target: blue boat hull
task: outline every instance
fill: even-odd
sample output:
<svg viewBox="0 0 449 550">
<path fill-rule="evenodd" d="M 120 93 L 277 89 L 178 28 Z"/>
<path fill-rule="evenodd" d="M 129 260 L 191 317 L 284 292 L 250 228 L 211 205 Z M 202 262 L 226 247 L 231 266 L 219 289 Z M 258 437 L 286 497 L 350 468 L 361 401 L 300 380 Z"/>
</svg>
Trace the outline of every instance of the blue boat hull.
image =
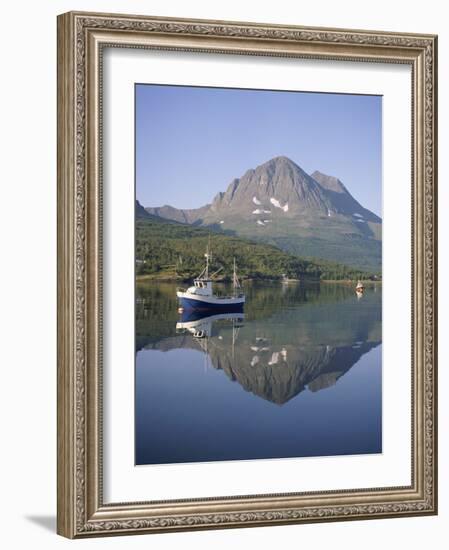
<svg viewBox="0 0 449 550">
<path fill-rule="evenodd" d="M 205 303 L 204 301 L 200 301 L 193 299 L 183 297 L 179 299 L 181 307 L 185 309 L 201 311 L 207 312 L 211 314 L 215 312 L 226 313 L 243 312 L 244 306 L 243 302 L 232 304 L 219 304 Z"/>
</svg>

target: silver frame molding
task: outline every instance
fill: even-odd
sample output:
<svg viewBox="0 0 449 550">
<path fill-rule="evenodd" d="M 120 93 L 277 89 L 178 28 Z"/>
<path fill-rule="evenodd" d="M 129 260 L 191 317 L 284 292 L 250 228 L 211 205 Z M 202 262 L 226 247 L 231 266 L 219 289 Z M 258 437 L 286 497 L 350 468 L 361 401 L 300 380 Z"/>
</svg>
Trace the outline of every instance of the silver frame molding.
<svg viewBox="0 0 449 550">
<path fill-rule="evenodd" d="M 223 528 L 437 514 L 437 190 L 437 36 L 429 35 L 213 21 L 70 12 L 58 17 L 58 509 L 57 532 L 69 538 L 125 534 Z M 412 413 L 411 486 L 403 487 L 248 496 L 166 501 L 135 503 L 104 504 L 102 486 L 102 176 L 101 129 L 102 51 L 104 47 L 144 48 L 213 53 L 409 64 L 412 70 L 412 228 L 412 311 L 403 313 L 412 317 Z"/>
</svg>

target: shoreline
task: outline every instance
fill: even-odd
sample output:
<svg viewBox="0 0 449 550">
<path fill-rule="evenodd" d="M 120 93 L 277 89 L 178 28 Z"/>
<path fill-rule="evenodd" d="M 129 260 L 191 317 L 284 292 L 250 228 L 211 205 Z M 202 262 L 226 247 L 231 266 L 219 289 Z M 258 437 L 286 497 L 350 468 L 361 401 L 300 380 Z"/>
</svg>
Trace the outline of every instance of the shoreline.
<svg viewBox="0 0 449 550">
<path fill-rule="evenodd" d="M 289 279 L 286 284 L 296 284 L 307 283 L 318 284 L 322 283 L 327 284 L 341 284 L 350 285 L 357 284 L 358 280 L 344 279 Z M 171 276 L 162 277 L 158 277 L 151 275 L 137 275 L 135 278 L 136 283 L 149 282 L 177 282 L 180 284 L 184 284 L 189 283 L 193 279 L 182 279 Z M 283 283 L 282 278 L 246 278 L 241 282 L 277 282 L 281 284 Z M 367 280 L 361 279 L 361 280 L 365 286 L 372 286 L 378 284 L 382 284 L 382 280 Z M 215 283 L 228 283 L 231 281 L 221 280 L 216 280 Z"/>
<path fill-rule="evenodd" d="M 349 284 L 347 285 L 357 284 L 358 279 L 356 280 L 343 279 L 339 280 L 330 280 L 324 279 L 319 281 L 322 283 L 329 284 L 336 284 L 334 283 L 343 284 Z M 363 282 L 364 286 L 372 286 L 378 284 L 382 284 L 382 280 L 369 280 L 359 279 Z"/>
</svg>

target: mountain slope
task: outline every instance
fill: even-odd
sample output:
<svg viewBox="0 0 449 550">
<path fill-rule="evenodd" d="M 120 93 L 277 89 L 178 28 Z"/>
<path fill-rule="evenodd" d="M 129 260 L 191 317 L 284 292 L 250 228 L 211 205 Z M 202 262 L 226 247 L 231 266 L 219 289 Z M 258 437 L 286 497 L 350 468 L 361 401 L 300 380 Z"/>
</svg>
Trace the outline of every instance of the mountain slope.
<svg viewBox="0 0 449 550">
<path fill-rule="evenodd" d="M 326 175 L 318 171 L 314 171 L 311 176 L 316 182 L 318 182 L 336 211 L 341 214 L 358 217 L 367 221 L 375 223 L 381 223 L 381 219 L 375 214 L 367 209 L 363 208 L 358 201 L 355 200 L 340 180 L 333 176 Z"/>
<path fill-rule="evenodd" d="M 211 204 L 198 209 L 182 210 L 167 206 L 160 208 L 146 208 L 147 212 L 169 219 L 197 225 L 209 226 L 250 239 L 271 244 L 293 254 L 339 261 L 363 269 L 381 269 L 381 247 L 382 221 L 377 215 L 360 205 L 351 195 L 340 180 L 316 171 L 311 176 L 289 158 L 280 155 L 254 169 L 250 169 L 240 178 L 233 180 L 225 191 L 217 194 Z"/>
</svg>

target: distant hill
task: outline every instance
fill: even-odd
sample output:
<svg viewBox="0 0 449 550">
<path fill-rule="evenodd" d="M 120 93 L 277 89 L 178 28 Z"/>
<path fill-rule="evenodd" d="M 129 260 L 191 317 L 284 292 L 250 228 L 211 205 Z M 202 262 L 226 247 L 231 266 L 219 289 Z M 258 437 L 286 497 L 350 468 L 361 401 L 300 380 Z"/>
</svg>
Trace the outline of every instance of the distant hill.
<svg viewBox="0 0 449 550">
<path fill-rule="evenodd" d="M 208 226 L 218 230 L 273 245 L 287 252 L 301 256 L 313 257 L 337 261 L 364 269 L 381 270 L 382 220 L 355 200 L 340 180 L 317 171 L 310 175 L 290 159 L 280 155 L 253 169 L 247 170 L 243 176 L 232 181 L 224 192 L 218 193 L 211 203 L 197 209 L 179 209 L 169 206 L 144 208 L 148 213 L 167 219 L 199 226 Z"/>
<path fill-rule="evenodd" d="M 220 275 L 228 279 L 232 273 L 234 256 L 237 263 L 239 276 L 246 278 L 281 278 L 284 273 L 290 278 L 307 279 L 332 278 L 349 278 L 353 279 L 367 277 L 368 273 L 331 262 L 316 262 L 287 253 L 274 246 L 263 243 L 259 243 L 203 227 L 198 227 L 173 221 L 169 221 L 149 213 L 136 201 L 136 274 L 158 279 L 190 279 L 199 274 L 204 266 L 204 255 L 208 242 L 213 256 L 211 270 L 221 268 Z"/>
<path fill-rule="evenodd" d="M 197 209 L 178 209 L 168 205 L 153 208 L 149 207 L 145 209 L 149 214 L 182 223 L 193 224 L 197 222 L 203 218 L 209 209 L 211 205 L 209 204 Z"/>
</svg>

